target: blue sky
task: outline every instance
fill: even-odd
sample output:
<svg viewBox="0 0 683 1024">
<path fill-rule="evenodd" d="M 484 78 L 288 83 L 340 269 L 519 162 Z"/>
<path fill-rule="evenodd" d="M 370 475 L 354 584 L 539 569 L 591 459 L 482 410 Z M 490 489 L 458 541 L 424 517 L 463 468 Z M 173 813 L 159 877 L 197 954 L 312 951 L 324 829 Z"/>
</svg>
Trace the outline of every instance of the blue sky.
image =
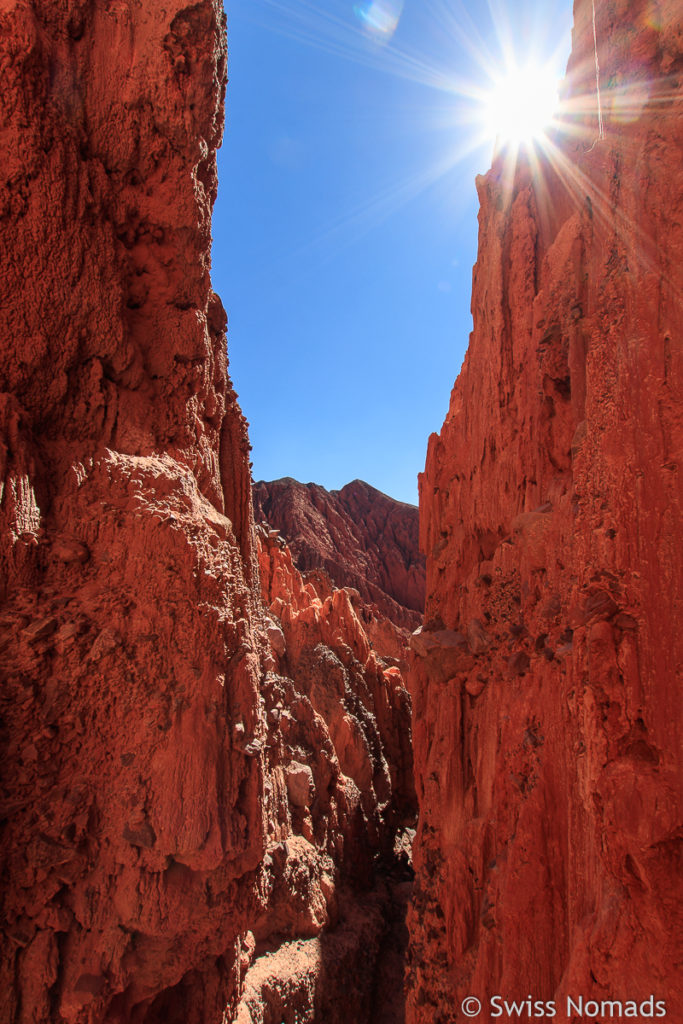
<svg viewBox="0 0 683 1024">
<path fill-rule="evenodd" d="M 571 3 L 547 0 L 507 3 L 453 3 L 435 0 L 377 0 L 227 0 L 229 69 L 225 139 L 219 155 L 219 194 L 213 218 L 213 282 L 228 312 L 230 372 L 250 427 L 255 480 L 287 476 L 334 489 L 357 477 L 401 500 L 415 502 L 429 434 L 440 428 L 471 331 L 470 300 L 472 266 L 476 258 L 477 206 L 474 177 L 488 168 L 493 140 L 483 137 L 478 93 L 515 50 L 519 61 L 534 51 L 536 59 L 553 60 L 560 76 L 568 55 Z"/>
</svg>

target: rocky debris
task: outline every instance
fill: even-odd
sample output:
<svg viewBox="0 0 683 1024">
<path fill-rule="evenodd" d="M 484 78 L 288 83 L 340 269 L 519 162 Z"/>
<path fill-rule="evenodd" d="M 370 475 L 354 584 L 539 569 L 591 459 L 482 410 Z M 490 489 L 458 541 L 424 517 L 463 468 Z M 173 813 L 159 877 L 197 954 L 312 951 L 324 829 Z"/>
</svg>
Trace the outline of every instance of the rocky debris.
<svg viewBox="0 0 683 1024">
<path fill-rule="evenodd" d="M 316 938 L 286 942 L 258 957 L 246 975 L 243 997 L 234 1024 L 347 1024 L 351 1021 L 365 1021 L 380 1024 L 400 1024 L 404 1017 L 402 974 L 403 960 L 399 950 L 397 964 L 389 960 L 392 944 L 400 933 L 400 905 L 395 902 L 387 885 L 359 900 L 343 900 L 344 913 L 335 929 Z"/>
<path fill-rule="evenodd" d="M 408 1019 L 413 1024 L 456 1021 L 466 995 L 485 1001 L 492 995 L 553 1001 L 564 1009 L 567 994 L 594 1000 L 663 998 L 670 1018 L 683 1017 L 675 966 L 679 955 L 675 907 L 680 904 L 680 721 L 677 676 L 683 657 L 678 621 L 682 608 L 680 453 L 682 449 L 681 306 L 675 278 L 683 250 L 679 4 L 666 0 L 652 20 L 623 0 L 596 9 L 607 138 L 596 141 L 592 4 L 578 0 L 565 99 L 571 130 L 556 137 L 552 155 L 521 161 L 512 175 L 504 153 L 477 183 L 481 202 L 479 252 L 473 283 L 474 334 L 441 433 L 431 438 L 421 488 L 421 544 L 428 557 L 425 628 L 413 638 L 414 751 L 420 820 L 415 846 L 416 881 L 412 908 Z"/>
<path fill-rule="evenodd" d="M 137 5 L 71 0 L 9 0 L 0 11 L 0 70 L 3 86 L 2 273 L 0 389 L 0 733 L 3 773 L 0 790 L 3 889 L 0 964 L 0 1017 L 9 1024 L 57 1021 L 75 1024 L 207 1024 L 241 1015 L 244 981 L 269 952 L 311 942 L 340 952 L 323 957 L 315 992 L 344 993 L 360 1022 L 374 998 L 372 984 L 394 898 L 387 894 L 396 833 L 414 822 L 409 702 L 397 658 L 373 650 L 369 632 L 374 622 L 390 647 L 391 629 L 365 610 L 357 593 L 335 589 L 322 572 L 303 580 L 275 536 L 257 541 L 253 522 L 247 432 L 227 372 L 225 312 L 209 281 L 210 217 L 216 190 L 215 150 L 221 138 L 227 53 L 223 10 L 218 1 Z M 304 977 L 281 1005 L 288 1021 L 308 992 Z M 265 565 L 266 610 L 259 588 L 258 557 Z"/>
<path fill-rule="evenodd" d="M 411 822 L 415 813 L 411 740 L 411 703 L 400 669 L 373 649 L 354 601 L 354 595 L 346 589 L 317 589 L 315 577 L 300 574 L 293 564 L 290 548 L 263 528 L 258 527 L 259 563 L 263 599 L 272 617 L 277 618 L 285 638 L 285 653 L 281 657 L 272 652 L 276 671 L 289 678 L 312 705 L 325 726 L 344 775 L 360 795 L 365 813 L 371 812 L 364 825 L 365 830 L 385 829 L 385 840 L 392 842 L 397 828 Z M 300 765 L 292 764 L 291 770 L 297 781 L 290 784 L 298 794 L 305 784 Z"/>
<path fill-rule="evenodd" d="M 264 520 L 284 537 L 289 545 L 297 568 L 302 571 L 323 568 L 337 587 L 350 587 L 358 591 L 364 604 L 398 626 L 413 629 L 420 624 L 424 605 L 425 561 L 418 548 L 418 508 L 393 499 L 360 480 L 353 481 L 338 491 L 329 492 L 317 484 L 303 484 L 291 478 L 254 484 L 254 502 L 257 521 Z"/>
<path fill-rule="evenodd" d="M 279 631 L 267 657 L 269 669 L 261 685 L 268 727 L 264 746 L 266 775 L 264 808 L 269 836 L 259 887 L 261 911 L 249 922 L 254 944 L 235 1021 L 318 1021 L 380 1021 L 377 975 L 390 976 L 397 1022 L 404 1018 L 403 957 L 396 953 L 395 921 L 404 916 L 412 879 L 410 827 L 416 821 L 410 738 L 410 702 L 399 668 L 387 664 L 373 651 L 347 591 L 331 588 L 327 579 L 320 591 L 294 568 L 290 551 L 274 531 L 257 528 L 262 595 L 270 616 L 265 632 L 272 638 L 274 624 Z"/>
<path fill-rule="evenodd" d="M 315 787 L 312 770 L 307 766 L 295 761 L 291 761 L 286 770 L 287 789 L 291 803 L 298 808 L 309 808 Z"/>
</svg>

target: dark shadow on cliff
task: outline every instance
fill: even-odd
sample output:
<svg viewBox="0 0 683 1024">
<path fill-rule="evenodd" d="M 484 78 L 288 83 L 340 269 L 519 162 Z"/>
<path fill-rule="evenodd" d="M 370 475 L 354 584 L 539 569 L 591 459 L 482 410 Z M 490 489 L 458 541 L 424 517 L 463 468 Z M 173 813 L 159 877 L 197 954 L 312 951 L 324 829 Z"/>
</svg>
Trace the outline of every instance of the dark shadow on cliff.
<svg viewBox="0 0 683 1024">
<path fill-rule="evenodd" d="M 321 968 L 316 987 L 314 1024 L 404 1024 L 406 1008 L 404 984 L 405 966 L 409 939 L 406 917 L 412 891 L 412 872 L 395 869 L 379 878 L 376 887 L 345 909 L 339 927 L 321 936 Z"/>
</svg>

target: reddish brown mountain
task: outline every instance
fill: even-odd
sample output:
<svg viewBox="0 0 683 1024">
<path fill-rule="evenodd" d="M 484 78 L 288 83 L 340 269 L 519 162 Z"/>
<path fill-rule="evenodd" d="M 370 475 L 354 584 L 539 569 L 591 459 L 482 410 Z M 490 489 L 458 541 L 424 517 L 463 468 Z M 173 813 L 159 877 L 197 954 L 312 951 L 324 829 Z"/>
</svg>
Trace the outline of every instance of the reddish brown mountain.
<svg viewBox="0 0 683 1024">
<path fill-rule="evenodd" d="M 557 1020 L 651 1018 L 656 1011 L 649 998 L 665 1001 L 666 1019 L 683 1020 L 680 981 L 681 714 L 683 580 L 681 455 L 683 451 L 682 397 L 683 111 L 680 3 L 595 3 L 606 136 L 598 139 L 592 4 L 578 0 L 568 81 L 567 128 L 549 155 L 521 162 L 513 174 L 504 154 L 477 184 L 481 201 L 479 251 L 473 290 L 474 332 L 441 434 L 431 438 L 421 489 L 421 541 L 427 556 L 426 626 L 414 641 L 413 695 L 416 779 L 420 808 L 412 937 L 409 1021 L 422 1024 L 460 1021 L 462 999 L 478 997 L 486 1024 L 505 1015 L 489 999 L 554 1001 Z"/>
<path fill-rule="evenodd" d="M 353 481 L 338 491 L 329 492 L 317 484 L 303 484 L 289 477 L 271 482 L 260 482 L 254 485 L 254 501 L 257 520 L 263 518 L 286 538 L 299 570 L 324 569 L 338 587 L 354 587 L 367 603 L 376 605 L 383 613 L 399 625 L 415 628 L 419 625 L 424 605 L 425 560 L 419 551 L 418 508 L 393 499 L 360 480 Z"/>
</svg>

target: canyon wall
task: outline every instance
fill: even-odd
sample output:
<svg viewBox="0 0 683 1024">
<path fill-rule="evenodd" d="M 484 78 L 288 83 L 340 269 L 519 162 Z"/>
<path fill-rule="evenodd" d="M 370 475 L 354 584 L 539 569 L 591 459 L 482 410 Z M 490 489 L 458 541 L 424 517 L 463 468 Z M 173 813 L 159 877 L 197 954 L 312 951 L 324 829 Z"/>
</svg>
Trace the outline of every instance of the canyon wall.
<svg viewBox="0 0 683 1024">
<path fill-rule="evenodd" d="M 415 629 L 420 623 L 424 606 L 425 564 L 419 549 L 417 508 L 389 497 L 361 480 L 355 480 L 337 491 L 329 491 L 317 484 L 303 484 L 290 478 L 268 482 L 260 481 L 254 485 L 254 500 L 257 519 L 264 519 L 284 536 L 291 548 L 297 567 L 303 571 L 323 568 L 338 587 L 352 587 L 358 591 L 366 605 L 375 605 L 380 614 L 407 629 Z"/>
<path fill-rule="evenodd" d="M 239 947 L 253 893 L 235 882 L 259 868 L 266 839 L 262 763 L 237 736 L 238 725 L 254 743 L 266 732 L 259 703 L 258 619 L 253 586 L 257 554 L 251 533 L 247 433 L 227 376 L 224 312 L 209 283 L 210 217 L 216 190 L 215 150 L 222 134 L 226 55 L 222 7 L 217 3 L 145 5 L 15 0 L 0 9 L 3 165 L 2 215 L 1 520 L 3 705 L 2 867 L 11 884 L 3 890 L 2 1020 L 155 1020 L 165 1012 L 153 1000 L 176 984 L 194 1005 L 194 1019 L 221 1012 L 236 984 Z"/>
<path fill-rule="evenodd" d="M 226 68 L 225 16 L 218 0 L 137 5 L 124 0 L 7 0 L 0 5 L 2 299 L 0 303 L 0 559 L 2 936 L 0 954 L 0 1018 L 12 1024 L 251 1021 L 298 1022 L 376 1019 L 376 971 L 395 972 L 396 951 L 384 938 L 395 916 L 415 805 L 411 789 L 409 702 L 398 667 L 372 652 L 358 616 L 358 598 L 344 591 L 314 592 L 298 577 L 285 551 L 257 535 L 253 524 L 247 431 L 227 373 L 225 313 L 209 282 L 210 218 L 216 191 L 215 150 L 221 139 Z M 260 591 L 259 558 L 269 604 L 283 603 L 266 611 Z"/>
<path fill-rule="evenodd" d="M 564 125 L 544 152 L 515 161 L 505 150 L 477 183 L 481 204 L 478 258 L 473 283 L 474 331 L 441 434 L 432 436 L 420 485 L 421 542 L 427 557 L 426 625 L 413 639 L 414 749 L 420 820 L 415 849 L 416 884 L 411 917 L 408 1021 L 434 1024 L 463 1020 L 462 1000 L 471 995 L 482 1002 L 481 1022 L 501 1017 L 490 999 L 555 1001 L 558 1019 L 585 1020 L 565 999 L 665 1000 L 668 1020 L 683 1019 L 677 968 L 681 950 L 680 684 L 683 569 L 681 548 L 683 161 L 681 4 L 620 1 L 596 4 L 605 139 L 598 139 L 591 2 L 578 0 L 565 96 Z"/>
</svg>

